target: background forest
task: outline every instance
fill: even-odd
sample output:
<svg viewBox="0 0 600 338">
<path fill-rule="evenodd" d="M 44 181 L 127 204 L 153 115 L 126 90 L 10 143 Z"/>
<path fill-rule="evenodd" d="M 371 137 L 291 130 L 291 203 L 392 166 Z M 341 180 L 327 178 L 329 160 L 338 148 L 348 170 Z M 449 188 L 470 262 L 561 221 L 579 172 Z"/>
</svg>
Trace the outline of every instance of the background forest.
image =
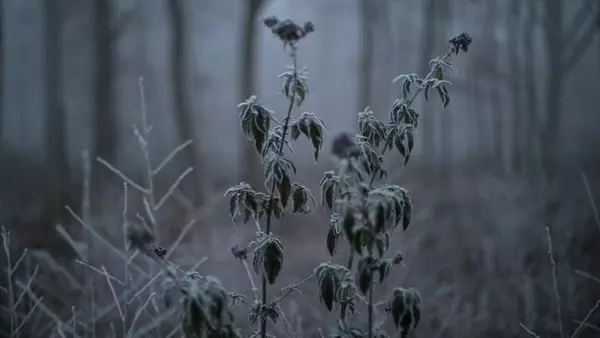
<svg viewBox="0 0 600 338">
<path fill-rule="evenodd" d="M 314 23 L 316 29 L 298 51 L 299 67 L 307 66 L 310 92 L 301 110 L 316 113 L 328 126 L 323 154 L 315 165 L 308 143 L 295 145 L 295 163 L 304 183 L 316 192 L 323 172 L 334 167 L 328 151 L 331 137 L 339 132 L 356 130 L 356 114 L 369 106 L 378 116 L 387 117 L 391 103 L 402 88 L 391 80 L 399 74 L 429 72 L 429 60 L 445 52 L 448 38 L 467 30 L 474 40 L 469 52 L 455 59 L 456 73 L 448 72 L 453 102 L 444 110 L 436 97 L 427 104 L 416 102 L 421 121 L 410 166 L 390 169 L 390 180 L 409 189 L 415 208 L 412 227 L 393 243 L 405 255 L 404 267 L 391 272 L 394 282 L 416 287 L 423 298 L 423 318 L 415 337 L 527 337 L 525 327 L 544 337 L 570 336 L 579 326 L 577 337 L 600 337 L 600 311 L 590 312 L 600 298 L 600 219 L 595 205 L 600 198 L 600 2 L 592 0 L 28 0 L 0 0 L 0 222 L 11 234 L 12 267 L 24 248 L 29 249 L 18 269 L 0 277 L 2 286 L 32 279 L 19 314 L 41 302 L 45 310 L 25 326 L 35 332 L 50 336 L 54 319 L 46 310 L 66 322 L 75 317 L 83 324 L 93 320 L 101 337 L 121 323 L 103 275 L 90 271 L 89 260 L 111 272 L 122 270 L 121 256 L 96 239 L 87 237 L 90 226 L 101 237 L 122 247 L 121 219 L 145 212 L 140 193 L 131 187 L 124 196 L 123 182 L 106 163 L 138 182 L 143 182 L 148 169 L 132 125 L 153 127 L 148 143 L 150 162 L 156 166 L 179 144 L 187 145 L 152 182 L 158 196 L 173 193 L 156 215 L 163 244 L 178 243 L 172 254 L 175 262 L 218 277 L 230 291 L 249 292 L 244 270 L 228 248 L 249 242 L 253 228 L 232 226 L 223 192 L 240 181 L 262 186 L 262 163 L 240 132 L 237 104 L 254 94 L 280 115 L 288 104 L 280 91 L 280 74 L 290 62 L 281 45 L 259 20 L 269 15 Z M 286 260 L 279 287 L 303 278 L 329 257 L 325 243 L 329 217 L 326 211 L 287 219 L 274 225 L 286 243 Z M 318 301 L 314 284 L 306 284 L 302 294 L 281 303 L 288 320 L 275 326 L 286 337 L 311 337 L 336 320 Z M 153 331 L 157 336 L 177 335 L 176 321 L 165 317 Z M 85 308 L 89 274 L 96 277 L 97 309 Z M 9 306 L 0 305 L 0 336 L 8 332 Z M 158 306 L 139 317 L 141 327 L 157 321 Z M 143 80 L 144 100 L 140 97 L 140 76 Z M 83 228 L 74 214 L 79 214 L 87 226 Z M 2 267 L 11 265 L 1 254 Z M 181 177 L 176 190 L 168 190 Z M 553 255 L 549 257 L 549 236 Z"/>
</svg>

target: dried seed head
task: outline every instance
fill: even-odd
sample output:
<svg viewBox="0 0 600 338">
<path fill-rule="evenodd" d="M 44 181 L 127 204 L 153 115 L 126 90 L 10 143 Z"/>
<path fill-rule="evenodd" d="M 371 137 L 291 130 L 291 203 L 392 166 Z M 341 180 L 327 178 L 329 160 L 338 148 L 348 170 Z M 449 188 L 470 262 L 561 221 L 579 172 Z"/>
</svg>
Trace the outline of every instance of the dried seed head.
<svg viewBox="0 0 600 338">
<path fill-rule="evenodd" d="M 166 247 L 162 246 L 154 243 L 150 243 L 150 248 L 155 255 L 159 258 L 163 260 L 167 253 Z"/>
<path fill-rule="evenodd" d="M 400 265 L 403 260 L 403 254 L 401 252 L 397 252 L 392 259 L 392 264 L 395 265 Z"/>
<path fill-rule="evenodd" d="M 276 16 L 270 16 L 264 19 L 263 20 L 263 21 L 266 27 L 271 28 L 275 26 L 279 21 Z"/>
<path fill-rule="evenodd" d="M 304 29 L 305 34 L 311 33 L 315 31 L 315 27 L 313 23 L 309 21 L 307 22 L 305 22 L 303 27 Z"/>
<path fill-rule="evenodd" d="M 332 153 L 336 156 L 340 158 L 345 158 L 356 157 L 360 156 L 360 150 L 356 143 L 352 134 L 348 132 L 342 132 L 335 136 L 332 143 Z"/>
<path fill-rule="evenodd" d="M 309 33 L 314 32 L 315 28 L 311 22 L 307 22 L 302 26 L 295 23 L 290 19 L 280 20 L 276 16 L 271 16 L 262 20 L 266 27 L 270 28 L 272 32 L 280 38 L 284 43 L 292 45 L 305 36 Z"/>
<path fill-rule="evenodd" d="M 235 258 L 242 260 L 246 260 L 247 258 L 248 248 L 241 248 L 236 244 L 235 246 L 231 248 L 231 251 Z"/>
<path fill-rule="evenodd" d="M 452 45 L 452 51 L 457 55 L 459 51 L 466 52 L 467 52 L 469 47 L 472 42 L 472 38 L 468 32 L 465 32 L 450 39 L 449 41 Z"/>
<path fill-rule="evenodd" d="M 155 239 L 152 233 L 144 225 L 139 222 L 135 221 L 129 221 L 127 227 L 127 238 L 129 242 L 129 247 L 135 249 L 139 250 L 144 251 L 146 247 L 153 243 Z"/>
</svg>

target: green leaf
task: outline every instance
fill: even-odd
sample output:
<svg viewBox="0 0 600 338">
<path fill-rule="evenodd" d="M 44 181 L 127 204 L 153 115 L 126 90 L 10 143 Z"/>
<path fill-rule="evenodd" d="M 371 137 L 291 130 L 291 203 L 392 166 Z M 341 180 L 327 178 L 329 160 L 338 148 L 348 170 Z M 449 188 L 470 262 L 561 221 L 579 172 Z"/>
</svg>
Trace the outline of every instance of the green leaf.
<svg viewBox="0 0 600 338">
<path fill-rule="evenodd" d="M 405 192 L 403 195 L 403 229 L 405 232 L 411 222 L 412 217 L 412 213 L 413 207 L 410 196 Z"/>
<path fill-rule="evenodd" d="M 430 100 L 429 99 L 430 89 L 431 91 L 432 86 L 431 82 L 427 82 L 424 89 L 424 96 L 426 101 Z"/>
<path fill-rule="evenodd" d="M 273 239 L 268 241 L 265 247 L 263 257 L 263 265 L 265 273 L 267 280 L 270 284 L 274 284 L 275 281 L 281 270 L 283 262 L 283 248 L 280 242 Z"/>
<path fill-rule="evenodd" d="M 436 64 L 436 70 L 434 74 L 434 77 L 439 80 L 444 80 L 443 70 L 441 66 L 437 66 Z"/>
<path fill-rule="evenodd" d="M 387 260 L 381 260 L 379 266 L 378 265 L 379 278 L 380 276 L 379 281 L 381 283 L 383 283 L 384 280 L 388 275 L 391 269 L 391 265 L 389 261 Z"/>
<path fill-rule="evenodd" d="M 390 300 L 389 307 L 391 311 L 393 321 L 397 329 L 400 325 L 401 321 L 405 315 L 408 309 L 407 304 L 406 296 L 407 296 L 406 290 L 402 288 L 396 288 L 393 292 L 391 302 Z"/>
<path fill-rule="evenodd" d="M 300 135 L 300 130 L 297 124 L 292 124 L 291 127 L 291 136 L 294 141 L 298 139 Z"/>
<path fill-rule="evenodd" d="M 309 135 L 314 151 L 314 160 L 317 161 L 318 159 L 319 153 L 323 143 L 323 132 L 322 128 L 318 124 L 313 121 L 312 120 L 309 124 Z"/>
<path fill-rule="evenodd" d="M 253 251 L 253 258 L 252 265 L 254 270 L 256 274 L 259 274 L 261 269 L 263 257 L 263 252 L 262 248 L 258 248 Z"/>
<path fill-rule="evenodd" d="M 443 104 L 443 108 L 446 108 L 449 104 L 451 100 L 447 89 L 442 83 L 441 85 L 437 86 L 436 89 L 438 93 Z"/>
<path fill-rule="evenodd" d="M 284 209 L 286 208 L 290 197 L 292 186 L 291 180 L 287 174 L 283 174 L 277 186 L 277 189 L 279 193 L 280 197 L 281 204 Z"/>
<path fill-rule="evenodd" d="M 343 219 L 342 226 L 345 235 L 349 242 L 353 242 L 354 234 L 354 230 L 355 222 L 356 222 L 354 214 L 351 209 L 347 211 L 346 212 Z"/>
<path fill-rule="evenodd" d="M 329 230 L 327 236 L 327 240 L 326 242 L 328 251 L 332 257 L 333 257 L 335 250 L 336 243 L 337 239 L 337 236 L 334 225 Z"/>
<path fill-rule="evenodd" d="M 320 286 L 320 292 L 319 296 L 329 311 L 331 312 L 333 308 L 333 304 L 335 299 L 336 291 L 338 287 L 337 283 L 337 279 L 334 272 L 328 269 L 320 279 L 319 288 Z"/>
<path fill-rule="evenodd" d="M 328 209 L 333 209 L 334 191 L 334 186 L 332 185 L 328 187 L 325 192 L 325 199 L 326 205 L 330 208 Z"/>
<path fill-rule="evenodd" d="M 402 90 L 403 94 L 403 98 L 406 100 L 408 100 L 410 96 L 411 90 L 412 81 L 408 79 L 406 79 L 403 83 Z"/>
<path fill-rule="evenodd" d="M 302 189 L 297 188 L 293 190 L 292 195 L 292 199 L 293 213 L 298 213 L 306 204 L 308 200 L 308 197 L 306 192 Z"/>
<path fill-rule="evenodd" d="M 230 198 L 229 209 L 232 221 L 234 221 L 238 212 L 238 197 L 236 196 L 234 196 Z"/>
<path fill-rule="evenodd" d="M 296 106 L 300 106 L 304 102 L 305 98 L 308 93 L 307 77 L 305 69 L 295 72 L 293 68 L 288 71 L 283 73 L 278 76 L 279 78 L 283 78 L 282 93 L 290 100 L 294 98 Z"/>
<path fill-rule="evenodd" d="M 386 213 L 385 206 L 381 203 L 377 203 L 373 209 L 373 212 L 374 216 L 372 221 L 376 232 L 378 233 L 383 231 L 385 230 L 386 220 Z"/>
<path fill-rule="evenodd" d="M 364 295 L 366 295 L 369 290 L 370 287 L 372 282 L 370 267 L 368 264 L 364 264 L 363 266 L 359 268 L 358 274 L 357 278 L 359 291 Z"/>
</svg>

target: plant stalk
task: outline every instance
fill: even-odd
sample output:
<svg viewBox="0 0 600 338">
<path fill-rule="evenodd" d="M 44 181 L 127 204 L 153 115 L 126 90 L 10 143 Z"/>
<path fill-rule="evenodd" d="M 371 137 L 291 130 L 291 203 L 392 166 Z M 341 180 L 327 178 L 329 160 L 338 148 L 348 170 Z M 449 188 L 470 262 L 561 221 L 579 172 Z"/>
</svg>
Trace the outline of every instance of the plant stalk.
<svg viewBox="0 0 600 338">
<path fill-rule="evenodd" d="M 296 46 L 292 44 L 290 53 L 293 63 L 293 80 L 291 90 L 292 95 L 289 99 L 289 104 L 286 118 L 284 122 L 281 141 L 278 151 L 278 156 L 282 156 L 286 136 L 289 128 L 289 124 L 293 107 L 295 103 L 295 95 L 297 83 L 297 67 Z M 272 183 L 270 191 L 268 205 L 269 207 L 267 212 L 266 227 L 265 231 L 268 236 L 271 231 L 273 203 L 274 203 L 276 185 Z M 267 301 L 267 279 L 263 271 L 262 282 L 262 305 L 264 306 Z M 266 338 L 267 318 L 264 314 L 261 319 L 261 323 L 260 334 L 261 338 Z"/>
</svg>

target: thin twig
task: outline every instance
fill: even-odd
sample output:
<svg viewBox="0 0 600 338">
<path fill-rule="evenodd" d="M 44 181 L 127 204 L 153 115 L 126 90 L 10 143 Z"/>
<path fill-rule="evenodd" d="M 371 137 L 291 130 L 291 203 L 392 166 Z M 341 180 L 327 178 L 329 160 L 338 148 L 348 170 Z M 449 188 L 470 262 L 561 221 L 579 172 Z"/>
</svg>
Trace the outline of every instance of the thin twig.
<svg viewBox="0 0 600 338">
<path fill-rule="evenodd" d="M 180 232 L 176 240 L 169 246 L 167 254 L 164 258 L 169 260 L 173 253 L 178 247 L 182 241 L 185 236 L 193 226 L 200 220 L 206 218 L 209 214 L 215 210 L 215 206 L 220 203 L 222 197 L 216 195 L 214 199 L 210 201 L 204 206 L 198 210 L 191 220 L 186 223 L 183 228 Z"/>
<path fill-rule="evenodd" d="M 117 296 L 114 288 L 109 277 L 109 273 L 108 272 L 104 266 L 102 266 L 102 270 L 103 274 L 105 277 L 110 290 L 113 297 L 113 301 L 114 301 L 119 314 L 122 321 L 124 322 L 124 318 L 123 311 L 119 303 L 119 300 Z"/>
<path fill-rule="evenodd" d="M 452 54 L 452 50 L 450 50 L 434 65 L 423 81 L 423 83 L 432 78 L 437 71 L 438 69 L 442 67 L 442 62 L 446 61 Z M 412 96 L 409 100 L 407 104 L 410 107 L 414 102 L 414 101 L 418 96 L 425 88 L 425 86 L 419 86 Z"/>
<path fill-rule="evenodd" d="M 539 335 L 538 335 L 533 331 L 525 326 L 524 324 L 520 323 L 519 326 L 529 334 L 534 337 L 539 338 L 540 338 Z"/>
<path fill-rule="evenodd" d="M 128 260 L 128 257 L 119 249 L 118 249 L 112 244 L 102 236 L 98 233 L 91 227 L 86 224 L 69 206 L 66 206 L 66 210 L 72 215 L 84 229 L 88 230 L 90 234 L 97 238 L 98 240 L 102 242 L 116 254 L 124 260 Z M 135 268 L 137 272 L 141 273 L 144 277 L 151 278 L 150 274 L 149 274 L 143 269 L 135 264 L 131 264 L 131 267 Z"/>
<path fill-rule="evenodd" d="M 597 206 L 588 181 L 587 177 L 585 173 L 581 173 L 581 177 L 584 184 L 589 201 L 593 211 L 595 221 L 600 231 L 600 214 L 598 211 Z"/>
<path fill-rule="evenodd" d="M 96 160 L 100 163 L 104 165 L 108 169 L 117 175 L 124 181 L 136 189 L 145 194 L 148 194 L 148 190 L 137 183 L 135 182 L 118 169 L 114 167 L 113 166 L 103 159 L 98 157 Z"/>
<path fill-rule="evenodd" d="M 8 305 L 10 310 L 9 315 L 9 319 L 10 331 L 11 335 L 15 330 L 17 323 L 17 319 L 14 310 L 13 312 L 15 295 L 14 291 L 12 270 L 13 272 L 12 264 L 10 242 L 10 232 L 6 230 L 3 225 L 2 230 L 3 246 L 5 253 L 7 261 L 7 269 L 6 267 L 7 274 L 6 279 L 7 277 L 9 303 Z"/>
<path fill-rule="evenodd" d="M 575 270 L 575 273 L 579 275 L 597 283 L 600 283 L 600 278 L 596 277 L 592 275 L 588 272 L 587 272 L 580 270 Z"/>
<path fill-rule="evenodd" d="M 155 210 L 157 210 L 161 208 L 161 207 L 177 188 L 186 176 L 187 176 L 193 171 L 193 167 L 188 167 L 177 179 L 171 186 L 165 194 L 158 202 L 155 206 Z"/>
<path fill-rule="evenodd" d="M 552 265 L 553 271 L 553 283 L 555 296 L 557 304 L 556 303 L 557 311 L 557 315 L 559 323 L 560 335 L 561 338 L 564 338 L 564 328 L 562 318 L 561 302 L 559 290 L 558 285 L 558 279 L 557 266 L 556 262 L 554 258 L 553 250 L 552 241 L 551 235 L 549 227 L 546 227 L 547 236 L 548 244 L 548 253 L 550 261 Z"/>
<path fill-rule="evenodd" d="M 571 338 L 575 338 L 583 328 L 585 325 L 589 320 L 593 313 L 597 310 L 600 305 L 600 300 L 598 300 L 595 304 L 589 311 L 582 321 L 581 321 L 576 329 L 570 337 Z"/>
<path fill-rule="evenodd" d="M 573 322 L 577 324 L 581 324 L 586 327 L 592 330 L 600 333 L 600 327 L 589 323 L 585 323 L 581 321 L 577 320 L 573 320 Z"/>
<path fill-rule="evenodd" d="M 290 294 L 295 291 L 299 293 L 301 292 L 297 289 L 297 288 L 309 280 L 314 277 L 314 273 L 313 273 L 299 282 L 291 284 L 283 288 L 282 291 L 284 291 L 284 294 L 283 294 L 272 302 L 273 304 L 277 304 Z"/>
<path fill-rule="evenodd" d="M 242 259 L 240 259 L 245 270 L 248 278 L 251 285 L 252 291 L 255 297 L 255 301 L 258 302 L 259 298 L 258 291 L 258 289 L 255 283 L 251 272 L 248 264 L 246 260 Z"/>
<path fill-rule="evenodd" d="M 65 325 L 56 314 L 55 314 L 42 303 L 43 297 L 36 296 L 30 288 L 28 288 L 20 282 L 16 280 L 16 284 L 28 294 L 28 295 L 34 302 L 40 310 L 54 321 L 58 329 L 63 329 L 64 327 L 68 331 L 75 337 L 79 337 L 76 332 L 73 332 L 70 327 Z"/>
<path fill-rule="evenodd" d="M 130 261 L 128 258 L 124 263 L 123 269 L 124 277 L 124 282 L 125 286 L 122 293 L 122 297 L 124 302 L 123 308 L 122 325 L 122 334 L 125 338 L 127 331 L 127 320 L 128 308 L 127 289 L 129 282 L 130 277 L 129 274 L 129 265 Z M 128 208 L 128 183 L 123 181 L 123 197 L 124 195 L 122 218 L 122 229 L 123 243 L 125 252 L 129 251 L 128 250 L 128 238 L 127 234 L 128 222 L 127 218 Z M 117 303 L 121 300 L 117 300 Z"/>
<path fill-rule="evenodd" d="M 193 141 L 192 140 L 188 140 L 181 144 L 171 151 L 167 157 L 163 160 L 159 166 L 152 171 L 153 175 L 156 176 L 175 156 L 193 143 Z"/>
<path fill-rule="evenodd" d="M 137 310 L 130 327 L 127 333 L 127 337 L 131 337 L 134 331 L 133 330 L 137 321 L 138 320 L 140 316 L 142 311 L 147 307 L 150 301 L 154 298 L 155 294 L 156 293 L 151 293 L 148 298 L 138 310 Z"/>
</svg>

